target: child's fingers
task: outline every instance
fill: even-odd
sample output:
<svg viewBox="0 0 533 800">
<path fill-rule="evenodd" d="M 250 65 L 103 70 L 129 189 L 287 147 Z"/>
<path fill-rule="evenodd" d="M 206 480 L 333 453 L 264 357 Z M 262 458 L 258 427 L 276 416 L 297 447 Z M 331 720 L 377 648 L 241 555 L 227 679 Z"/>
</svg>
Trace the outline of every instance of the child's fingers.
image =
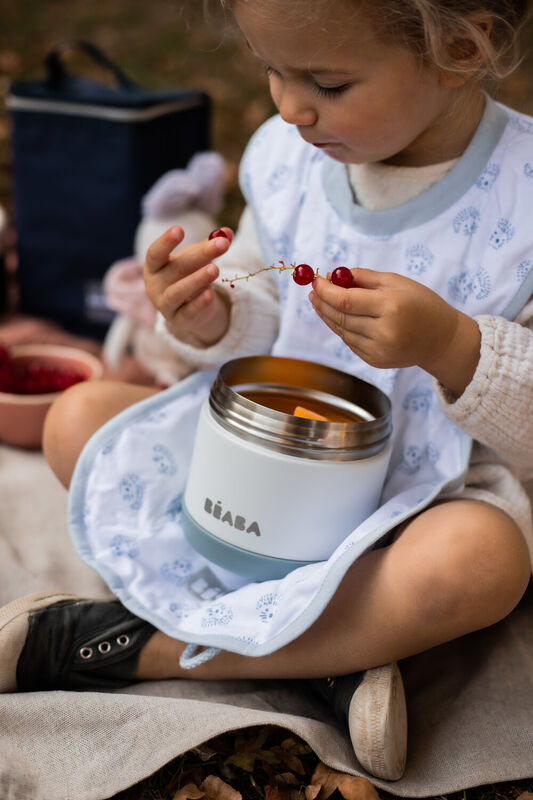
<svg viewBox="0 0 533 800">
<path fill-rule="evenodd" d="M 217 266 L 213 264 L 209 264 L 201 269 L 197 269 L 188 275 L 167 286 L 163 293 L 163 306 L 161 310 L 164 315 L 174 316 L 179 308 L 190 302 L 208 288 L 213 281 L 218 277 L 219 271 Z"/>
<path fill-rule="evenodd" d="M 372 338 L 372 333 L 374 329 L 375 321 L 375 317 L 349 314 L 322 303 L 317 303 L 316 294 L 311 300 L 313 307 L 324 323 L 336 334 L 346 341 L 355 336 L 367 338 Z"/>
<path fill-rule="evenodd" d="M 199 293 L 181 305 L 175 312 L 172 318 L 172 324 L 181 328 L 186 328 L 196 324 L 202 319 L 203 315 L 208 315 L 215 297 L 215 293 L 213 287 L 206 287 Z"/>
<path fill-rule="evenodd" d="M 147 258 L 147 270 L 152 272 L 162 270 L 169 266 L 167 281 L 171 283 L 191 274 L 222 254 L 227 251 L 231 243 L 231 239 L 220 236 L 211 240 L 205 239 L 199 242 L 192 243 L 182 248 L 174 255 L 170 255 L 176 244 L 169 248 L 168 241 L 172 229 L 170 229 L 148 249 Z M 149 268 L 151 264 L 155 264 L 155 268 Z M 149 252 L 150 256 L 150 264 L 148 258 Z"/>
<path fill-rule="evenodd" d="M 362 317 L 376 317 L 380 315 L 382 300 L 381 294 L 373 289 L 360 288 L 356 286 L 348 289 L 336 286 L 327 280 L 319 277 L 313 281 L 313 304 L 317 310 L 319 309 L 330 316 L 335 313 L 341 313 L 345 315 L 352 315 Z"/>
<path fill-rule="evenodd" d="M 354 282 L 354 286 L 367 289 L 376 289 L 382 287 L 387 283 L 387 273 L 382 272 L 375 270 L 363 268 L 352 268 L 351 270 Z"/>
<path fill-rule="evenodd" d="M 164 266 L 168 263 L 170 254 L 178 244 L 182 242 L 184 238 L 184 230 L 179 226 L 174 226 L 169 229 L 151 244 L 147 251 L 145 262 L 147 270 L 152 273 L 159 271 Z"/>
</svg>

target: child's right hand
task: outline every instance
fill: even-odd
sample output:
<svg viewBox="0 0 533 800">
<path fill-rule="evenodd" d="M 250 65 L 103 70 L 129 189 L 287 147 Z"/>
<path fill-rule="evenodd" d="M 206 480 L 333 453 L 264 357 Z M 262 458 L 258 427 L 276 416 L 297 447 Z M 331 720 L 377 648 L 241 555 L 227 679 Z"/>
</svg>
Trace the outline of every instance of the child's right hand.
<svg viewBox="0 0 533 800">
<path fill-rule="evenodd" d="M 229 228 L 223 228 L 230 238 L 218 237 L 189 245 L 173 254 L 174 248 L 183 241 L 185 233 L 181 227 L 175 225 L 153 242 L 147 252 L 143 271 L 146 293 L 157 310 L 163 315 L 170 330 L 181 341 L 198 346 L 209 346 L 218 341 L 226 332 L 229 320 L 229 308 L 219 293 L 215 292 L 211 285 L 219 273 L 218 267 L 210 261 L 225 252 L 230 246 L 233 234 Z"/>
</svg>

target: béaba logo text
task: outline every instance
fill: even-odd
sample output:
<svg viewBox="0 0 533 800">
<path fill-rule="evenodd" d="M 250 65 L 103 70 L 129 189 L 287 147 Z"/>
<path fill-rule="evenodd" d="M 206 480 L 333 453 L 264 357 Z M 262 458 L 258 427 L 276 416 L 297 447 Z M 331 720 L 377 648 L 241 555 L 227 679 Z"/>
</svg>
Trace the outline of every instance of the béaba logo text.
<svg viewBox="0 0 533 800">
<path fill-rule="evenodd" d="M 255 520 L 247 526 L 246 519 L 240 515 L 234 515 L 230 510 L 224 510 L 220 501 L 214 503 L 210 498 L 205 497 L 204 510 L 218 519 L 223 523 L 226 523 L 237 530 L 249 533 L 253 533 L 257 536 L 262 536 L 258 524 Z"/>
</svg>

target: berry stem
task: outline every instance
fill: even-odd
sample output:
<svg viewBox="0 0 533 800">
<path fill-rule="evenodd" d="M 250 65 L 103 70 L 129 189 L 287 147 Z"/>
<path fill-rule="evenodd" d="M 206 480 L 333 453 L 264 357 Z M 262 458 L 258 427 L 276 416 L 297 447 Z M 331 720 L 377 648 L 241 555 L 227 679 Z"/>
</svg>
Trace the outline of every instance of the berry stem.
<svg viewBox="0 0 533 800">
<path fill-rule="evenodd" d="M 273 264 L 267 267 L 263 267 L 253 272 L 240 276 L 236 276 L 231 279 L 222 277 L 221 282 L 233 283 L 238 280 L 248 280 L 249 278 L 266 271 L 275 270 L 279 271 L 279 272 L 287 270 L 294 270 L 297 265 L 294 261 L 290 264 L 286 264 L 281 259 L 277 264 Z M 320 275 L 318 268 L 315 271 L 315 278 Z"/>
</svg>

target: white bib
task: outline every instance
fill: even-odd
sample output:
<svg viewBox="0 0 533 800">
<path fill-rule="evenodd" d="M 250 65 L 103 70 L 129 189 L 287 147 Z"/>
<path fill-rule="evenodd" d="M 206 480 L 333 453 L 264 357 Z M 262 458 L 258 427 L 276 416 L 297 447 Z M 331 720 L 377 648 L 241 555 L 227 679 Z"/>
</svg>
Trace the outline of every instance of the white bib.
<svg viewBox="0 0 533 800">
<path fill-rule="evenodd" d="M 201 372 L 115 416 L 89 440 L 78 461 L 70 488 L 69 511 L 71 536 L 82 558 L 98 571 L 125 606 L 166 633 L 184 641 L 254 656 L 270 653 L 302 634 L 323 611 L 350 565 L 389 530 L 441 496 L 461 489 L 468 466 L 472 440 L 447 419 L 433 390 L 431 377 L 420 369 L 378 370 L 362 362 L 319 320 L 308 301 L 306 287 L 298 287 L 286 272 L 275 275 L 282 305 L 280 331 L 272 354 L 321 362 L 353 374 L 378 386 L 391 397 L 393 408 L 393 450 L 380 507 L 345 539 L 327 561 L 300 567 L 280 580 L 252 583 L 209 562 L 190 547 L 180 526 L 181 504 L 200 407 L 207 396 L 216 372 Z M 470 315 L 491 314 L 514 318 L 533 291 L 533 251 L 530 222 L 533 187 L 533 120 L 489 101 L 475 136 L 461 159 L 443 179 L 421 195 L 396 208 L 373 213 L 354 204 L 345 166 L 328 158 L 301 140 L 296 130 L 275 117 L 259 129 L 247 149 L 241 168 L 241 184 L 254 214 L 265 263 L 300 261 L 319 268 L 322 274 L 339 265 L 364 267 L 406 275 L 437 291 L 449 304 Z"/>
</svg>

